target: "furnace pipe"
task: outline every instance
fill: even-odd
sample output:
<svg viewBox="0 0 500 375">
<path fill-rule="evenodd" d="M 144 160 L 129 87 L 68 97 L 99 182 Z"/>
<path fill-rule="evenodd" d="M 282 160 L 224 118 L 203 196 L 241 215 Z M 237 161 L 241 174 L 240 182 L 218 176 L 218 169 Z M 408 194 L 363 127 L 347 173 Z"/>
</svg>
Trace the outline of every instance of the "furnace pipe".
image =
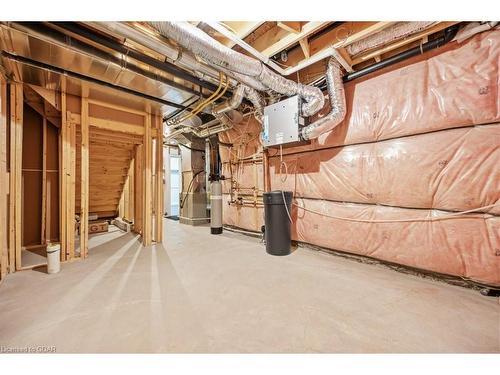
<svg viewBox="0 0 500 375">
<path fill-rule="evenodd" d="M 446 29 L 443 36 L 408 50 L 384 60 L 344 76 L 343 81 L 344 83 L 364 76 L 400 62 L 428 51 L 442 46 L 451 41 L 455 36 L 460 26 L 456 25 Z"/>
</svg>

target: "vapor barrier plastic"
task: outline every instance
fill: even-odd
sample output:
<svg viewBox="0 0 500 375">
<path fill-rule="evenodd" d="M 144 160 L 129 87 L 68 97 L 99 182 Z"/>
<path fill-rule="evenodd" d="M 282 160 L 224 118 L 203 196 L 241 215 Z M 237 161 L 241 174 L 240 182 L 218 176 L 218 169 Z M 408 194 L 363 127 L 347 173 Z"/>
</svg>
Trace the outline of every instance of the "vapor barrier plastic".
<svg viewBox="0 0 500 375">
<path fill-rule="evenodd" d="M 231 197 L 227 194 L 223 194 L 223 221 L 225 225 L 229 225 L 248 230 L 260 232 L 261 227 L 264 223 L 264 207 L 243 206 L 234 204 L 230 205 L 227 203 Z"/>
<path fill-rule="evenodd" d="M 323 134 L 309 145 L 291 148 L 287 148 L 284 152 L 295 152 L 301 150 L 324 148 L 341 145 L 375 141 L 476 124 L 494 123 L 500 121 L 499 74 L 500 46 L 500 29 L 479 34 L 458 46 L 454 43 L 455 48 L 425 60 L 405 66 L 366 80 L 354 80 L 345 85 L 346 98 L 348 112 L 344 121 L 331 131 Z M 330 106 L 326 104 L 319 116 L 327 114 Z"/>
<path fill-rule="evenodd" d="M 373 143 L 349 146 L 284 156 L 288 174 L 280 173 L 280 157 L 270 158 L 271 189 L 281 189 L 293 191 L 295 196 L 349 202 L 379 204 L 412 208 L 433 208 L 456 211 L 463 211 L 500 202 L 500 123 L 467 128 L 451 129 L 429 134 L 420 135 Z M 485 211 L 491 213 L 500 214 L 500 205 Z M 243 177 L 251 174 L 242 168 L 239 172 Z"/>
<path fill-rule="evenodd" d="M 441 273 L 469 278 L 484 283 L 500 285 L 500 218 L 484 214 L 470 214 L 452 219 L 431 222 L 427 221 L 380 223 L 351 222 L 329 218 L 305 211 L 294 206 L 292 216 L 294 224 L 292 239 L 324 247 L 372 257 L 383 260 Z M 374 220 L 437 217 L 446 213 L 430 210 L 407 209 L 357 204 L 346 204 L 315 200 L 298 199 L 297 204 L 318 212 L 343 217 Z"/>
</svg>

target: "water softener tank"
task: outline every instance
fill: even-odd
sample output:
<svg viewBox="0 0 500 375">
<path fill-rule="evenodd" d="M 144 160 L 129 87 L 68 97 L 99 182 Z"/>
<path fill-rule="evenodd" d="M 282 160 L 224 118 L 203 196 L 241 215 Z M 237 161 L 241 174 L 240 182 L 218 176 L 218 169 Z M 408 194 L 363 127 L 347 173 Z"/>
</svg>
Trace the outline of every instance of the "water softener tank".
<svg viewBox="0 0 500 375">
<path fill-rule="evenodd" d="M 220 234 L 223 232 L 222 223 L 222 186 L 221 182 L 217 180 L 211 182 L 211 205 L 210 216 L 211 214 L 210 226 L 211 234 Z"/>
<path fill-rule="evenodd" d="M 265 211 L 265 232 L 266 250 L 268 254 L 280 256 L 291 254 L 291 225 L 289 215 L 291 212 L 292 192 L 279 190 L 277 191 L 268 192 L 263 194 L 264 207 Z"/>
</svg>

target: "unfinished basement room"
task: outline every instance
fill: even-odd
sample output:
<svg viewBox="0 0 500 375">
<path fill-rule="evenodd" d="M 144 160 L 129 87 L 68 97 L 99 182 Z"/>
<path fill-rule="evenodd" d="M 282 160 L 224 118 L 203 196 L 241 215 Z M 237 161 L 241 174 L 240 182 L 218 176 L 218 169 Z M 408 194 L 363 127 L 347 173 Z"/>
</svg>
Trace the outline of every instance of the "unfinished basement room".
<svg viewBox="0 0 500 375">
<path fill-rule="evenodd" d="M 500 354 L 500 23 L 496 21 L 269 21 L 263 12 L 260 21 L 214 21 L 224 15 L 216 13 L 199 21 L 158 21 L 2 20 L 0 29 L 0 353 L 491 353 Z M 333 10 L 318 17 L 337 18 Z M 150 16 L 170 19 L 167 12 Z"/>
</svg>

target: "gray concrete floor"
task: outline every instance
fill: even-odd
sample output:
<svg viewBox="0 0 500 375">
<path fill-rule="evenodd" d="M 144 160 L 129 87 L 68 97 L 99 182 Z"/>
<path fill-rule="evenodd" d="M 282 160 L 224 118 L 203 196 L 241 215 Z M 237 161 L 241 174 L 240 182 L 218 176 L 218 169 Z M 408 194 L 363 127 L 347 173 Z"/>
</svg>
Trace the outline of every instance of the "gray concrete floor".
<svg viewBox="0 0 500 375">
<path fill-rule="evenodd" d="M 381 266 L 362 264 L 335 256 L 301 248 L 288 257 L 269 257 L 257 239 L 229 232 L 213 237 L 206 227 L 192 227 L 165 220 L 165 245 L 142 248 L 136 236 L 118 231 L 93 236 L 90 240 L 90 256 L 87 260 L 64 264 L 59 274 L 48 275 L 39 270 L 19 272 L 6 278 L 0 287 L 0 345 L 7 347 L 54 345 L 58 352 L 500 352 L 500 306 L 497 298 L 482 297 L 478 292 L 393 271 Z"/>
</svg>

